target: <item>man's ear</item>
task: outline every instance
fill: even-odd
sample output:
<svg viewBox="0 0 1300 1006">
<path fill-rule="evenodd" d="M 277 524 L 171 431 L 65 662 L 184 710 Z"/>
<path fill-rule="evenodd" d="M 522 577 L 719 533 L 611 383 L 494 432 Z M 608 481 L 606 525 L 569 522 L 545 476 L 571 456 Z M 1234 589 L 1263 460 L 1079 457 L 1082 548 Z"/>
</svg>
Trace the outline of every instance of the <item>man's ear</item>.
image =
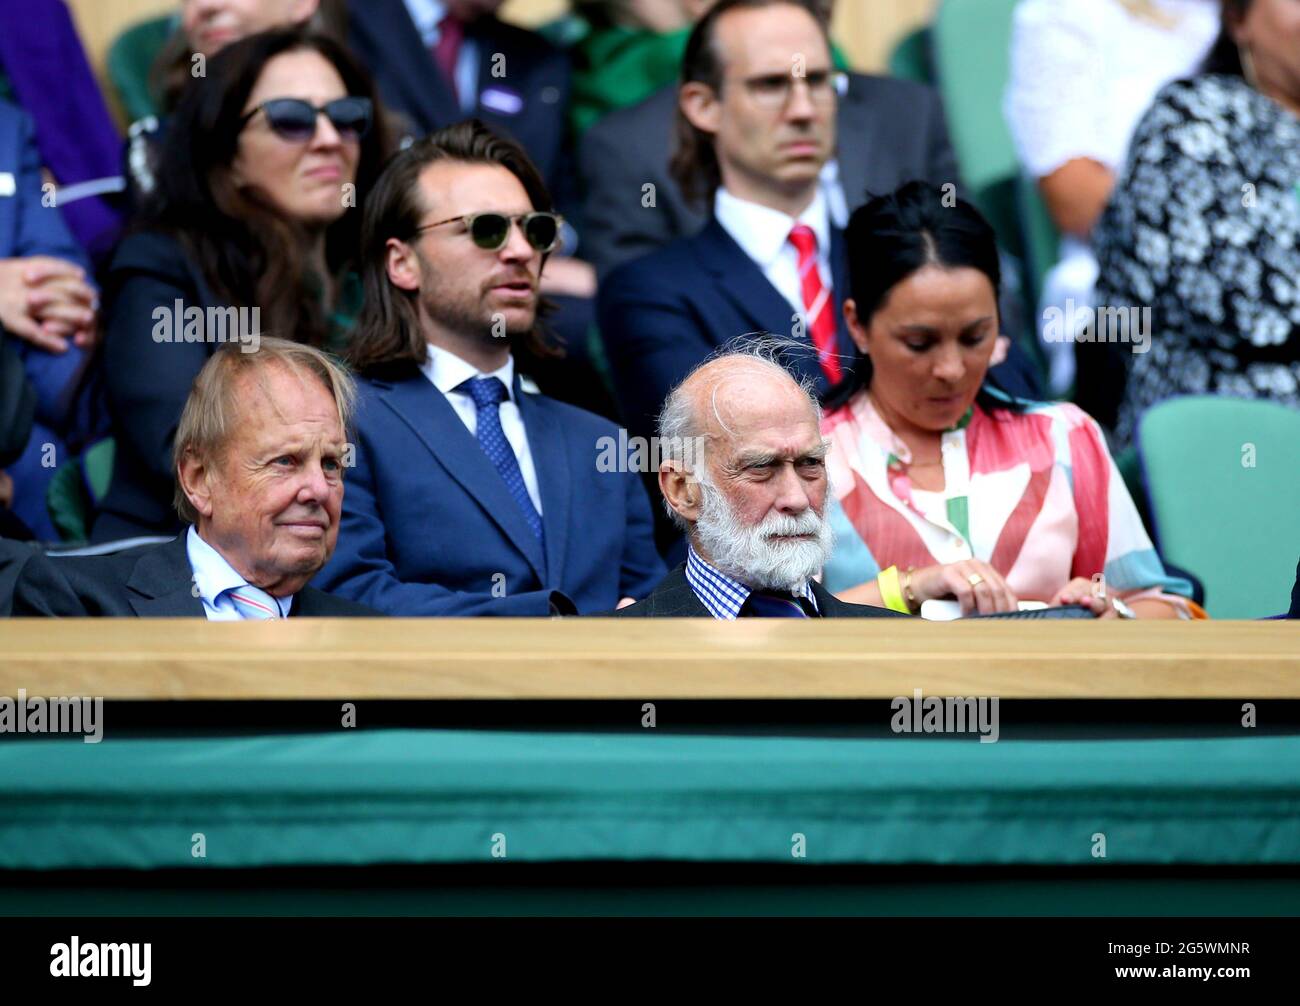
<svg viewBox="0 0 1300 1006">
<path fill-rule="evenodd" d="M 177 477 L 183 492 L 200 517 L 210 518 L 212 514 L 211 466 L 191 451 L 187 451 L 183 456 L 178 467 Z"/>
<path fill-rule="evenodd" d="M 679 107 L 688 122 L 704 133 L 712 135 L 718 132 L 721 115 L 721 105 L 713 88 L 701 82 L 689 82 L 680 86 L 679 95 Z"/>
<path fill-rule="evenodd" d="M 388 277 L 395 287 L 408 291 L 419 291 L 421 282 L 420 265 L 416 251 L 412 246 L 395 238 L 389 238 L 386 244 L 387 254 L 385 264 Z"/>
<path fill-rule="evenodd" d="M 661 464 L 658 475 L 660 489 L 664 498 L 679 515 L 692 523 L 698 519 L 702 503 L 702 490 L 694 475 L 687 471 L 680 461 L 672 460 L 664 460 Z"/>
</svg>

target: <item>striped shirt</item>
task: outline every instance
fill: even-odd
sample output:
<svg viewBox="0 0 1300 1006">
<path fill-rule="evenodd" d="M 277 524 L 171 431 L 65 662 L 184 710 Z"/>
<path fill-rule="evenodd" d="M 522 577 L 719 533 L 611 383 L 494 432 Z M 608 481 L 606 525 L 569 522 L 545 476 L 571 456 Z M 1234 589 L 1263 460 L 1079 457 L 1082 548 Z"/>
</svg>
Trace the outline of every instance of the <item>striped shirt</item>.
<svg viewBox="0 0 1300 1006">
<path fill-rule="evenodd" d="M 698 555 L 693 546 L 689 546 L 685 572 L 687 580 L 695 594 L 714 618 L 726 620 L 735 620 L 752 592 L 752 589 L 720 572 Z M 821 613 L 809 581 L 805 581 L 800 590 L 793 593 L 808 600 L 816 612 Z"/>
</svg>

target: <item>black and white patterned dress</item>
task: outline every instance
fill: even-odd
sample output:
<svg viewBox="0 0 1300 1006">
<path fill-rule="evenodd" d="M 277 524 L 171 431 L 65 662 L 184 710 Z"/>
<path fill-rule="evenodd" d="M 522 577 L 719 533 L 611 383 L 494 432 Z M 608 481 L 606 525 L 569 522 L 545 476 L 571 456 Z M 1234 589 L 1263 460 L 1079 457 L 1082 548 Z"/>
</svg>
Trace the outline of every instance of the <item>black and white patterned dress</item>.
<svg viewBox="0 0 1300 1006">
<path fill-rule="evenodd" d="M 1119 406 L 1114 433 L 1119 446 L 1131 442 L 1142 411 L 1160 401 L 1177 395 L 1208 394 L 1267 399 L 1300 408 L 1300 119 L 1235 76 L 1206 75 L 1164 86 L 1135 131 L 1124 170 L 1093 236 L 1100 266 L 1096 304 L 1109 307 L 1151 307 L 1151 350 L 1129 357 L 1127 389 Z"/>
</svg>

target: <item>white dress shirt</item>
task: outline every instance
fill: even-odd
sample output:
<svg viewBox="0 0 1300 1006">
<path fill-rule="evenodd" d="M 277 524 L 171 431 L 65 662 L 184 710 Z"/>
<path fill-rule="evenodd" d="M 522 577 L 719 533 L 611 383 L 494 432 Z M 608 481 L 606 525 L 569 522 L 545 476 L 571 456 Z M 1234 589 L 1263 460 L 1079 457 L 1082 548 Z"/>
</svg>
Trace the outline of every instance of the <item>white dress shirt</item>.
<svg viewBox="0 0 1300 1006">
<path fill-rule="evenodd" d="M 482 373 L 469 363 L 453 353 L 429 344 L 427 358 L 420 369 L 438 391 L 442 393 L 466 427 L 471 435 L 477 437 L 477 409 L 468 392 L 453 390 L 461 383 L 475 377 L 497 377 L 504 385 L 509 397 L 499 405 L 499 416 L 502 430 L 516 457 L 527 492 L 538 513 L 543 514 L 536 471 L 525 428 L 515 397 L 513 360 L 510 356 L 503 367 L 491 373 Z"/>
<path fill-rule="evenodd" d="M 714 214 L 717 221 L 758 266 L 772 285 L 790 304 L 794 313 L 802 317 L 805 311 L 798 267 L 798 252 L 788 238 L 795 224 L 801 223 L 810 227 L 816 237 L 818 266 L 822 282 L 828 293 L 834 291 L 830 260 L 831 228 L 827 202 L 820 187 L 807 208 L 795 219 L 780 211 L 733 196 L 723 187 L 718 187 L 714 201 Z"/>
<path fill-rule="evenodd" d="M 479 55 L 476 43 L 467 34 L 458 51 L 455 72 L 456 91 L 460 110 L 466 115 L 471 115 L 477 106 L 478 96 L 477 87 L 478 83 Z M 431 51 L 440 38 L 439 24 L 447 15 L 446 4 L 440 0 L 403 0 L 408 12 L 420 35 L 426 49 Z"/>
<path fill-rule="evenodd" d="M 222 596 L 225 591 L 246 586 L 247 582 L 227 561 L 222 555 L 199 535 L 195 527 L 191 526 L 187 533 L 187 555 L 193 574 L 193 581 L 198 590 L 206 618 L 210 621 L 238 621 L 243 619 L 229 595 Z M 294 595 L 273 598 L 280 610 L 281 617 L 288 617 L 292 607 Z"/>
</svg>

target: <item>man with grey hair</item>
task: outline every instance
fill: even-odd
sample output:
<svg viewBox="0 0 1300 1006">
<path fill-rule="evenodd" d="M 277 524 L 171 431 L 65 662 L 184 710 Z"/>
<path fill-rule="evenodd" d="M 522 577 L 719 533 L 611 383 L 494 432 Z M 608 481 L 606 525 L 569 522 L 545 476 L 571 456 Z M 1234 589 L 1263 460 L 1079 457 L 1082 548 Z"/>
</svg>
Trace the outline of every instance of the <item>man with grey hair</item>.
<svg viewBox="0 0 1300 1006">
<path fill-rule="evenodd" d="M 341 509 L 346 435 L 354 394 L 352 379 L 324 353 L 305 345 L 264 336 L 256 353 L 243 353 L 236 344 L 214 353 L 195 379 L 175 436 L 176 507 L 190 526 L 171 542 L 103 556 L 52 557 L 36 554 L 22 566 L 15 588 L 13 614 L 47 616 L 204 617 L 212 621 L 377 615 L 371 609 L 306 586 L 335 550 Z"/>
<path fill-rule="evenodd" d="M 661 462 L 658 481 L 670 517 L 688 534 L 688 557 L 644 600 L 613 613 L 619 617 L 711 617 L 730 620 L 739 617 L 892 617 L 898 612 L 839 601 L 813 579 L 832 553 L 832 533 L 824 515 L 828 487 L 825 458 L 828 448 L 820 433 L 820 410 L 813 396 L 760 349 L 722 353 L 698 367 L 669 395 L 658 420 L 661 443 L 675 445 L 703 443 L 702 449 L 680 450 Z"/>
</svg>

